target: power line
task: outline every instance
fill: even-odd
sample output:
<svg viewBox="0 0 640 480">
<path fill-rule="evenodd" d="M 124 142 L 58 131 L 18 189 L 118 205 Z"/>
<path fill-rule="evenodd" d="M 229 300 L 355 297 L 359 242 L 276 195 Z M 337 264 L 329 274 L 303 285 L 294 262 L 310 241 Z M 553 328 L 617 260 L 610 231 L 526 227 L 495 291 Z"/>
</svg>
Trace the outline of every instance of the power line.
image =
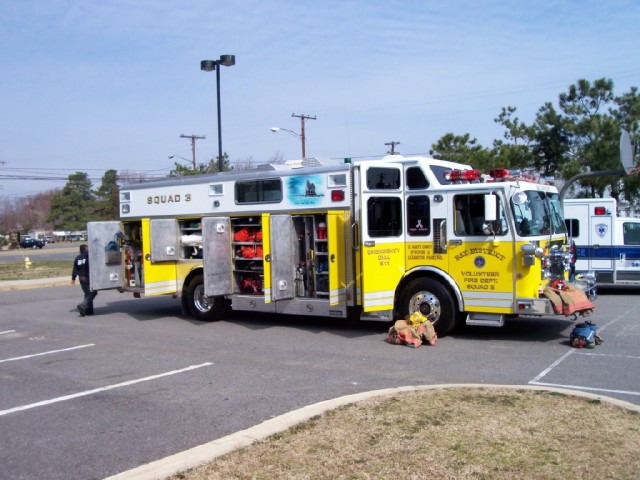
<svg viewBox="0 0 640 480">
<path fill-rule="evenodd" d="M 193 169 L 195 172 L 196 168 L 196 140 L 201 139 L 206 139 L 206 136 L 191 135 L 187 135 L 181 134 L 180 137 L 183 138 L 188 138 L 191 140 L 192 152 L 192 157 Z"/>
<path fill-rule="evenodd" d="M 396 152 L 395 150 L 395 146 L 400 144 L 400 142 L 396 141 L 393 141 L 385 143 L 386 146 L 390 146 L 390 150 L 387 153 L 391 155 L 399 154 L 401 152 Z"/>
<path fill-rule="evenodd" d="M 301 134 L 300 134 L 302 145 L 302 159 L 304 160 L 306 157 L 306 146 L 305 125 L 305 120 L 309 119 L 314 120 L 316 119 L 316 116 L 311 116 L 303 114 L 297 114 L 293 113 L 292 117 L 300 118 L 301 124 Z"/>
</svg>

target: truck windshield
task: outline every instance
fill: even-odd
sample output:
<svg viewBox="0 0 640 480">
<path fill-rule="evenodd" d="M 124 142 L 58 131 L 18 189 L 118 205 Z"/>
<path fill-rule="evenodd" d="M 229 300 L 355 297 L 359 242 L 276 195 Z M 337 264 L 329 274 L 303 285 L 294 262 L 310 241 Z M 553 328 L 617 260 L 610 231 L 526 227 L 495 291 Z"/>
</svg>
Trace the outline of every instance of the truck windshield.
<svg viewBox="0 0 640 480">
<path fill-rule="evenodd" d="M 511 202 L 511 206 L 516 223 L 516 227 L 517 233 L 521 236 L 527 237 L 562 233 L 566 233 L 562 209 L 558 193 L 550 193 L 538 191 L 525 191 L 513 196 Z M 521 195 L 520 196 L 516 202 L 517 195 Z M 523 202 L 523 194 L 526 198 Z"/>
</svg>

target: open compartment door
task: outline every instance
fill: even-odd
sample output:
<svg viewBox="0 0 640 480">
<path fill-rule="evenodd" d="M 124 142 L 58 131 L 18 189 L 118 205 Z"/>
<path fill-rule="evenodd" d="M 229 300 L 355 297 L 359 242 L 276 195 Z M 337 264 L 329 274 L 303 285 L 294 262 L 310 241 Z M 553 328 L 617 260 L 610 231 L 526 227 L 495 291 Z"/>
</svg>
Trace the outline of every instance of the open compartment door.
<svg viewBox="0 0 640 480">
<path fill-rule="evenodd" d="M 230 223 L 229 218 L 223 217 L 207 217 L 202 219 L 204 284 L 205 295 L 210 296 L 218 296 L 231 294 L 231 280 L 232 276 L 231 267 L 231 244 Z"/>
<path fill-rule="evenodd" d="M 290 215 L 272 215 L 270 218 L 270 259 L 271 285 L 271 299 L 274 301 L 293 298 L 295 291 L 295 270 L 293 250 L 294 240 L 294 230 L 292 220 Z"/>
<path fill-rule="evenodd" d="M 121 246 L 118 240 L 118 236 L 122 234 L 122 227 L 120 221 L 106 221 L 102 222 L 88 222 L 87 229 L 89 251 L 90 277 L 90 285 L 93 290 L 100 290 L 113 289 L 123 287 L 123 254 L 121 251 Z"/>
</svg>

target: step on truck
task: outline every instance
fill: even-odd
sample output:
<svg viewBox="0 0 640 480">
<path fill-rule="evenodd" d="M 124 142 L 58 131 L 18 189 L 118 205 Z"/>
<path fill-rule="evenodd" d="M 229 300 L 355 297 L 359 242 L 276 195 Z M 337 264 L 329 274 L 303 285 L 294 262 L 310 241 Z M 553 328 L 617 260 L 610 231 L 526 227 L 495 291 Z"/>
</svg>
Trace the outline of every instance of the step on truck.
<svg viewBox="0 0 640 480">
<path fill-rule="evenodd" d="M 91 282 L 94 289 L 118 289 L 138 296 L 171 295 L 181 297 L 183 310 L 199 320 L 223 319 L 229 310 L 390 322 L 418 310 L 431 320 L 441 337 L 460 324 L 502 326 L 507 316 L 556 316 L 542 289 L 554 280 L 567 278 L 570 258 L 564 219 L 557 188 L 530 177 L 498 168 L 485 175 L 467 165 L 423 157 L 394 155 L 375 160 L 326 162 L 311 159 L 264 165 L 254 170 L 159 180 L 123 186 L 120 191 L 120 221 L 88 223 L 91 263 Z"/>
<path fill-rule="evenodd" d="M 591 272 L 595 274 L 599 286 L 640 285 L 640 218 L 619 215 L 617 201 L 612 198 L 590 198 L 588 199 L 565 199 L 563 203 L 568 234 L 575 244 L 576 254 L 575 270 L 576 274 Z"/>
</svg>

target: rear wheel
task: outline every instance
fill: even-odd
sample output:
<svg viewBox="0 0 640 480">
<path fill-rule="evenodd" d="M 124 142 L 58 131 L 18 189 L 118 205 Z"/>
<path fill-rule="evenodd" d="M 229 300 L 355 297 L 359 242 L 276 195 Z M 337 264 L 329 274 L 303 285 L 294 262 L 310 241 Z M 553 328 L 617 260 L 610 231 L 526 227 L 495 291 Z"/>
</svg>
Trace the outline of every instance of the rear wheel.
<svg viewBox="0 0 640 480">
<path fill-rule="evenodd" d="M 188 286 L 186 293 L 187 306 L 190 313 L 194 318 L 204 321 L 216 321 L 221 319 L 224 313 L 224 308 L 225 302 L 223 297 L 209 297 L 205 295 L 203 276 L 201 273 L 192 278 Z"/>
<path fill-rule="evenodd" d="M 456 304 L 449 290 L 440 283 L 430 278 L 418 278 L 411 281 L 407 286 L 401 301 L 400 312 L 403 318 L 412 313 L 418 311 L 430 320 L 433 325 L 435 330 L 440 337 L 444 336 L 452 331 L 456 324 L 457 315 Z"/>
</svg>

